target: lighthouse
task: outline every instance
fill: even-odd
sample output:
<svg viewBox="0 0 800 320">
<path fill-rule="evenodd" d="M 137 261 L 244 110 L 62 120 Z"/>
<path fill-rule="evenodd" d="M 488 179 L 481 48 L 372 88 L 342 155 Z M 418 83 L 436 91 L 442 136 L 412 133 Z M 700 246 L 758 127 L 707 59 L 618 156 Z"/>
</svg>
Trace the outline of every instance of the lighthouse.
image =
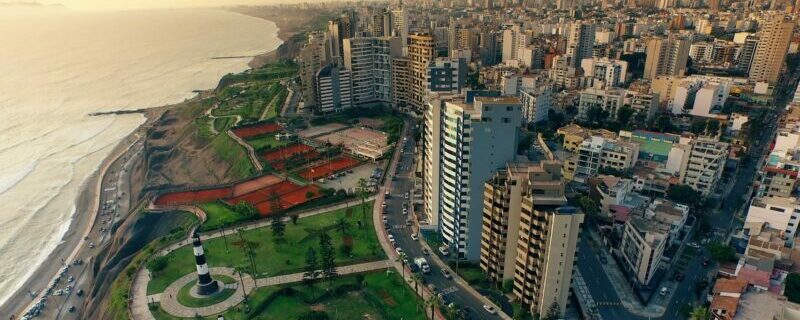
<svg viewBox="0 0 800 320">
<path fill-rule="evenodd" d="M 218 283 L 212 279 L 209 270 L 205 257 L 203 248 L 198 234 L 195 232 L 193 235 L 193 250 L 195 258 L 198 277 L 197 288 L 197 294 L 202 295 L 208 295 L 218 292 Z"/>
</svg>

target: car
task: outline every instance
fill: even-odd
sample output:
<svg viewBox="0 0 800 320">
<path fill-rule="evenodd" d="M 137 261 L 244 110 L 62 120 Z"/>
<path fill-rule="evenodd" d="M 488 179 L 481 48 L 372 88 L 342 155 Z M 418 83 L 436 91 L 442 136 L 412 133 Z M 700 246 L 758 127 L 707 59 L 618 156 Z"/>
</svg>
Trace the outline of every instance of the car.
<svg viewBox="0 0 800 320">
<path fill-rule="evenodd" d="M 95 248 L 95 244 L 94 243 L 90 243 L 89 246 L 89 248 Z"/>
<path fill-rule="evenodd" d="M 390 242 L 394 243 L 395 241 L 395 239 L 393 235 L 392 234 L 388 234 L 387 238 Z"/>
<path fill-rule="evenodd" d="M 387 190 L 385 193 L 385 198 L 390 198 L 390 192 Z"/>
<path fill-rule="evenodd" d="M 422 248 L 422 251 L 423 255 L 430 255 L 430 251 L 426 248 Z"/>
<path fill-rule="evenodd" d="M 668 288 L 664 287 L 663 286 L 659 292 L 660 297 L 661 296 L 665 296 L 667 295 L 669 291 Z"/>
<path fill-rule="evenodd" d="M 391 228 L 391 227 L 388 223 L 384 223 L 384 226 L 385 230 L 390 230 Z"/>
<path fill-rule="evenodd" d="M 710 263 L 709 259 L 704 259 L 704 262 L 703 260 L 702 264 L 704 267 L 709 265 Z"/>
<path fill-rule="evenodd" d="M 388 218 L 387 217 L 383 217 L 383 221 L 386 225 L 388 222 Z"/>
<path fill-rule="evenodd" d="M 600 255 L 599 258 L 600 262 L 604 264 L 606 264 L 608 261 L 607 257 L 604 255 Z"/>
<path fill-rule="evenodd" d="M 398 255 L 402 255 L 404 252 L 402 248 L 398 247 L 397 246 L 396 250 L 395 250 Z"/>
<path fill-rule="evenodd" d="M 416 233 L 412 233 L 411 235 L 411 239 L 415 241 L 417 241 L 419 239 Z"/>
<path fill-rule="evenodd" d="M 411 220 L 410 219 L 406 219 L 405 224 L 407 226 L 411 226 L 412 224 Z"/>
<path fill-rule="evenodd" d="M 448 256 L 449 255 L 449 251 L 447 247 L 448 246 L 442 246 L 438 248 L 439 252 L 444 256 Z"/>
<path fill-rule="evenodd" d="M 427 285 L 428 289 L 432 292 L 430 293 L 434 293 L 434 294 L 438 292 L 436 287 L 433 283 Z"/>
<path fill-rule="evenodd" d="M 68 308 L 68 312 L 72 313 L 75 312 L 76 309 L 75 306 L 71 306 Z"/>
<path fill-rule="evenodd" d="M 444 276 L 445 279 L 451 279 L 452 277 L 451 273 L 447 270 L 446 269 L 442 269 L 441 271 L 443 276 Z"/>
<path fill-rule="evenodd" d="M 488 313 L 492 314 L 496 314 L 497 312 L 497 311 L 494 307 L 487 305 L 483 305 L 483 307 Z"/>
<path fill-rule="evenodd" d="M 82 297 L 84 295 L 84 291 L 83 289 L 79 289 L 76 293 L 76 294 L 78 297 Z"/>
<path fill-rule="evenodd" d="M 408 209 L 404 207 L 402 211 L 404 213 L 402 214 L 407 214 L 408 210 Z"/>
</svg>

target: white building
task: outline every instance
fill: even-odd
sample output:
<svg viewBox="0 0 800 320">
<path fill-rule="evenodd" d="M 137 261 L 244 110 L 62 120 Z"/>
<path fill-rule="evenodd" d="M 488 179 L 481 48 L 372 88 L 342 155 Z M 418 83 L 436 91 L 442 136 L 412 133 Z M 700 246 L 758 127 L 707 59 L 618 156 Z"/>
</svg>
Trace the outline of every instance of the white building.
<svg viewBox="0 0 800 320">
<path fill-rule="evenodd" d="M 582 21 L 577 21 L 570 26 L 567 42 L 566 55 L 571 56 L 574 67 L 579 67 L 583 58 L 591 58 L 594 45 L 596 28 L 594 24 L 586 23 Z"/>
<path fill-rule="evenodd" d="M 523 123 L 536 123 L 548 120 L 548 114 L 552 107 L 552 89 L 548 86 L 540 86 L 532 88 L 523 88 L 520 92 L 520 97 L 523 107 Z"/>
<path fill-rule="evenodd" d="M 701 77 L 687 77 L 678 84 L 676 88 L 672 99 L 669 103 L 668 107 L 673 114 L 681 114 L 688 113 L 696 116 L 709 117 L 715 112 L 719 112 L 723 108 L 731 90 L 732 82 L 721 79 L 713 79 Z"/>
<path fill-rule="evenodd" d="M 688 156 L 684 168 L 681 172 L 680 180 L 682 184 L 688 185 L 700 193 L 705 197 L 709 196 L 715 189 L 720 180 L 729 151 L 729 144 L 727 143 L 705 138 L 692 139 L 688 144 L 690 146 Z M 681 138 L 683 144 L 684 138 Z"/>
<path fill-rule="evenodd" d="M 470 260 L 479 260 L 480 252 L 484 182 L 491 178 L 496 170 L 515 159 L 519 128 L 522 122 L 522 106 L 518 97 L 475 97 L 473 102 L 465 102 L 461 97 L 433 97 L 424 119 L 423 160 L 423 211 L 430 226 L 436 226 L 443 239 L 457 254 Z"/>
<path fill-rule="evenodd" d="M 785 232 L 785 238 L 787 241 L 791 239 L 796 235 L 798 220 L 800 217 L 800 204 L 795 198 L 779 197 L 765 197 L 761 198 L 756 198 L 752 201 L 748 211 L 745 223 L 750 223 L 765 222 L 771 228 Z"/>
<path fill-rule="evenodd" d="M 628 64 L 626 61 L 606 58 L 588 58 L 581 61 L 581 66 L 585 75 L 604 82 L 608 87 L 617 87 L 626 81 L 626 76 Z"/>
<path fill-rule="evenodd" d="M 392 103 L 392 59 L 402 57 L 402 44 L 400 38 L 396 37 L 357 37 L 343 40 L 344 66 L 350 72 L 353 85 L 353 105 L 359 105 L 376 102 Z"/>
<path fill-rule="evenodd" d="M 335 66 L 333 64 L 329 64 L 318 71 L 316 77 L 317 95 L 317 107 L 319 111 L 323 113 L 340 111 L 352 107 L 352 83 L 349 71 Z"/>
</svg>

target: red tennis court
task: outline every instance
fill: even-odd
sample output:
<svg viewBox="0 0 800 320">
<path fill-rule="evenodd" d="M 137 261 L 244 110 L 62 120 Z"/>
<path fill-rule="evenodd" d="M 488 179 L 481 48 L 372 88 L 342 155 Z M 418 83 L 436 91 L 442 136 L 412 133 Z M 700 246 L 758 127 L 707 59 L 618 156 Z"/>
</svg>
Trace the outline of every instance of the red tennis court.
<svg viewBox="0 0 800 320">
<path fill-rule="evenodd" d="M 296 154 L 315 153 L 314 148 L 310 146 L 303 144 L 293 144 L 274 150 L 266 152 L 262 156 L 266 161 L 270 162 L 278 160 L 282 160 L 290 158 Z"/>
<path fill-rule="evenodd" d="M 269 201 L 273 194 L 274 194 L 280 197 L 285 194 L 299 189 L 303 187 L 289 181 L 284 181 L 277 184 L 264 188 L 236 197 L 229 199 L 227 202 L 232 205 L 243 201 L 256 205 L 262 202 Z"/>
<path fill-rule="evenodd" d="M 265 175 L 260 177 L 237 184 L 233 187 L 233 191 L 232 196 L 236 197 L 270 186 L 281 182 L 284 179 L 274 175 Z"/>
<path fill-rule="evenodd" d="M 215 189 L 211 189 L 196 191 L 174 192 L 165 194 L 158 197 L 154 202 L 157 205 L 183 205 L 195 203 L 216 201 L 231 196 L 232 188 L 217 188 Z"/>
<path fill-rule="evenodd" d="M 314 185 L 309 185 L 297 190 L 288 193 L 281 196 L 280 198 L 282 206 L 289 208 L 306 202 L 321 197 L 320 188 Z M 309 192 L 313 193 L 313 196 L 309 197 L 308 198 Z"/>
<path fill-rule="evenodd" d="M 328 162 L 303 170 L 299 175 L 306 179 L 313 180 L 329 176 L 330 175 L 339 171 L 348 169 L 357 166 L 359 163 L 359 161 L 352 158 L 346 157 L 339 157 L 333 159 Z"/>
<path fill-rule="evenodd" d="M 233 129 L 233 133 L 239 137 L 244 139 L 261 135 L 282 131 L 283 127 L 275 123 L 264 123 L 261 124 Z"/>
</svg>

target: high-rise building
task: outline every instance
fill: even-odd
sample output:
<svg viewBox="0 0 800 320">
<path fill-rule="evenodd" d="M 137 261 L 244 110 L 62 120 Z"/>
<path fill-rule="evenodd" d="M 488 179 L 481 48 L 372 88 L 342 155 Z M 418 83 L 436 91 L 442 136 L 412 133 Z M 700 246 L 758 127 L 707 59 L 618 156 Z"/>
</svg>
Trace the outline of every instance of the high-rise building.
<svg viewBox="0 0 800 320">
<path fill-rule="evenodd" d="M 749 75 L 751 65 L 758 45 L 759 39 L 756 35 L 747 35 L 741 47 L 737 60 L 736 68 L 740 71 L 744 73 Z"/>
<path fill-rule="evenodd" d="M 410 90 L 408 105 L 419 113 L 423 112 L 426 107 L 427 79 L 428 65 L 436 58 L 435 43 L 435 39 L 431 34 L 423 33 L 415 33 L 409 36 L 408 57 L 410 61 L 410 84 L 408 87 Z"/>
<path fill-rule="evenodd" d="M 352 107 L 352 82 L 349 70 L 343 69 L 337 65 L 333 64 L 329 64 L 318 71 L 316 76 L 317 110 L 324 113 L 340 111 Z"/>
<path fill-rule="evenodd" d="M 428 71 L 428 89 L 430 92 L 443 93 L 460 94 L 466 83 L 467 69 L 466 60 L 462 58 L 437 58 L 430 64 Z"/>
<path fill-rule="evenodd" d="M 316 77 L 317 73 L 323 66 L 327 64 L 326 49 L 326 37 L 325 33 L 319 32 L 309 34 L 308 42 L 303 47 L 299 53 L 298 58 L 300 65 L 299 73 L 301 84 L 301 89 L 303 100 L 303 107 L 304 111 L 309 111 L 317 104 L 316 81 Z"/>
<path fill-rule="evenodd" d="M 409 34 L 408 14 L 402 7 L 397 9 L 391 10 L 391 22 L 392 28 L 391 32 L 393 37 L 399 37 L 404 48 L 407 43 L 406 41 Z"/>
<path fill-rule="evenodd" d="M 646 55 L 644 74 L 644 79 L 653 79 L 657 76 L 682 76 L 686 71 L 686 69 L 691 42 L 687 39 L 683 39 L 676 36 L 671 36 L 667 38 L 651 39 L 647 42 Z"/>
<path fill-rule="evenodd" d="M 485 183 L 484 190 L 484 210 L 481 247 L 480 265 L 492 281 L 499 283 L 513 279 L 513 294 L 535 314 L 549 314 L 551 306 L 556 305 L 559 317 L 563 315 L 569 301 L 570 288 L 581 227 L 585 216 L 575 208 L 565 207 L 564 184 L 561 178 L 559 162 L 545 161 L 540 163 L 526 164 L 510 164 Z"/>
<path fill-rule="evenodd" d="M 596 29 L 594 24 L 586 23 L 582 21 L 578 21 L 570 26 L 570 30 L 568 35 L 567 42 L 566 54 L 572 57 L 573 67 L 581 67 L 581 61 L 585 58 L 592 58 L 592 51 L 594 46 L 595 34 Z"/>
<path fill-rule="evenodd" d="M 428 223 L 438 228 L 444 242 L 457 256 L 475 261 L 479 259 L 480 252 L 483 199 L 483 183 L 490 178 L 496 171 L 515 159 L 519 129 L 522 120 L 521 103 L 517 97 L 475 97 L 473 101 L 465 101 L 462 97 L 434 97 L 425 113 L 424 122 L 423 155 L 423 212 Z"/>
<path fill-rule="evenodd" d="M 681 137 L 681 144 L 688 144 L 690 148 L 688 156 L 683 159 L 685 160 L 680 173 L 680 183 L 687 185 L 699 192 L 705 197 L 709 196 L 715 190 L 720 179 L 728 157 L 729 149 L 729 144 L 706 138 L 697 138 L 690 141 L 686 142 L 687 138 Z"/>
<path fill-rule="evenodd" d="M 392 107 L 396 109 L 402 109 L 408 107 L 409 102 L 411 99 L 411 88 L 410 88 L 412 80 L 411 73 L 411 61 L 407 58 L 393 58 L 391 67 L 392 73 Z"/>
<path fill-rule="evenodd" d="M 343 40 L 344 66 L 351 74 L 353 86 L 353 105 L 361 105 L 376 102 L 391 103 L 392 86 L 391 59 L 402 56 L 402 45 L 399 38 L 393 37 L 357 37 Z"/>
<path fill-rule="evenodd" d="M 520 25 L 515 25 L 503 31 L 502 61 L 502 62 L 506 63 L 510 61 L 518 58 L 518 53 L 519 49 L 525 47 L 528 42 L 528 38 L 526 34 L 522 31 Z"/>
<path fill-rule="evenodd" d="M 773 85 L 778 82 L 791 39 L 793 31 L 794 23 L 790 21 L 786 21 L 782 15 L 777 15 L 763 25 L 759 33 L 759 41 L 750 69 L 749 80 L 753 82 L 766 82 Z"/>
<path fill-rule="evenodd" d="M 600 80 L 604 82 L 606 86 L 613 87 L 618 87 L 626 81 L 626 77 L 628 64 L 626 61 L 606 58 L 590 58 L 581 60 L 581 66 L 585 76 L 591 77 L 596 80 Z"/>
</svg>

